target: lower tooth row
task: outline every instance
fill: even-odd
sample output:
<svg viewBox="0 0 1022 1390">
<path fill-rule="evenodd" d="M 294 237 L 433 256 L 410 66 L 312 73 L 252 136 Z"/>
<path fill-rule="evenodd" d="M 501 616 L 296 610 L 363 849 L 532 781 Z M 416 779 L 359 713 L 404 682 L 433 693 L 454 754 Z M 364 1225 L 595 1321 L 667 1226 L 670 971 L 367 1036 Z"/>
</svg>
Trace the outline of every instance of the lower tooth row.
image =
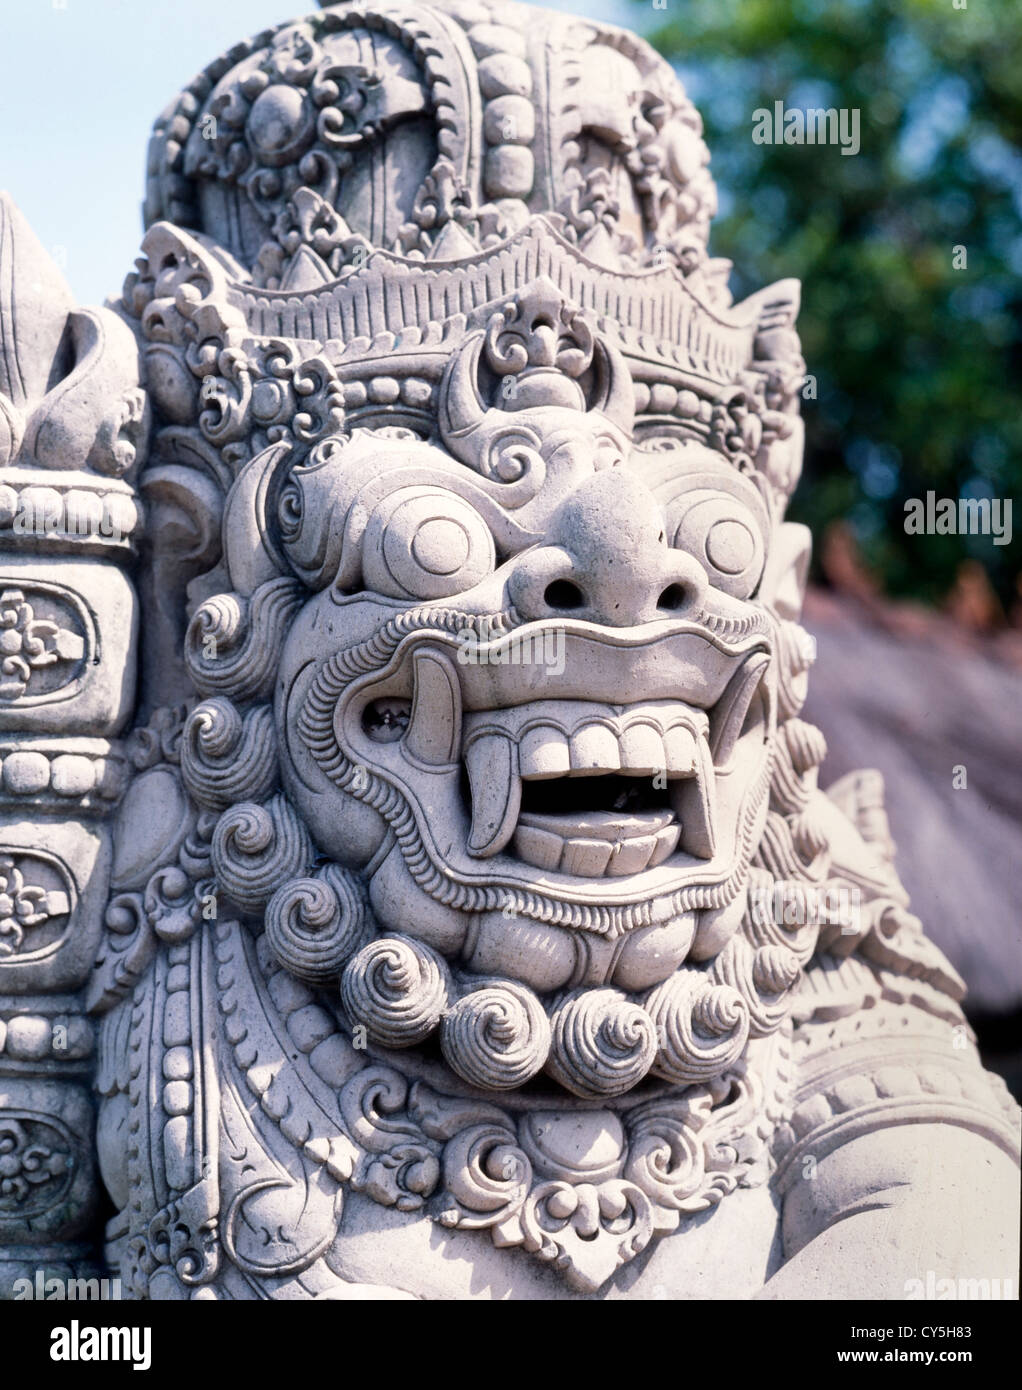
<svg viewBox="0 0 1022 1390">
<path fill-rule="evenodd" d="M 515 832 L 514 845 L 520 859 L 542 870 L 589 878 L 629 876 L 660 864 L 672 854 L 678 845 L 681 827 L 675 822 L 654 834 L 615 842 L 578 838 L 566 839 L 552 832 L 529 826 L 520 825 Z"/>
</svg>

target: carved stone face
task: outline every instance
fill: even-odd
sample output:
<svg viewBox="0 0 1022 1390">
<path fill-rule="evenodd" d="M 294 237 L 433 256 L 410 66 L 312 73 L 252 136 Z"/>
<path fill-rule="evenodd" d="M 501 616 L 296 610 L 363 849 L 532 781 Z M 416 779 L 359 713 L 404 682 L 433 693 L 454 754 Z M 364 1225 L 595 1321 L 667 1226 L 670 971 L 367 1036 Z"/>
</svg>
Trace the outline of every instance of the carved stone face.
<svg viewBox="0 0 1022 1390">
<path fill-rule="evenodd" d="M 385 427 L 325 441 L 287 478 L 278 501 L 284 552 L 304 581 L 319 590 L 294 622 L 283 653 L 277 698 L 278 724 L 285 733 L 285 787 L 325 855 L 368 876 L 371 906 L 381 927 L 419 939 L 477 975 L 511 977 L 541 992 L 583 985 L 645 990 L 669 977 L 683 960 L 715 956 L 740 921 L 749 860 L 762 832 L 776 715 L 776 623 L 760 599 L 771 539 L 770 513 L 756 484 L 703 444 L 655 432 L 633 441 L 623 361 L 542 285 L 525 293 L 454 356 L 443 383 L 436 437 Z"/>
<path fill-rule="evenodd" d="M 199 422 L 200 443 L 171 424 L 159 437 L 167 498 L 176 497 L 182 458 L 210 476 L 193 568 L 172 583 L 193 582 L 182 694 L 201 696 L 186 718 L 180 761 L 212 887 L 283 967 L 312 985 L 379 1049 L 424 1047 L 475 1088 L 512 1091 L 544 1073 L 582 1099 L 620 1097 L 651 1075 L 675 1085 L 708 1083 L 778 1025 L 802 955 L 747 921 L 748 885 L 770 817 L 801 814 L 818 749 L 788 746 L 806 661 L 794 625 L 807 539 L 782 516 L 801 464 L 796 285 L 788 280 L 732 306 L 723 263 L 705 249 L 714 196 L 698 117 L 668 68 L 638 40 L 551 15 L 536 45 L 458 5 L 379 13 L 334 6 L 212 76 L 207 126 L 163 147 L 152 211 L 171 206 L 220 244 L 220 255 L 164 222 L 152 226 L 130 301 L 146 327 L 148 366 L 161 419 Z"/>
</svg>

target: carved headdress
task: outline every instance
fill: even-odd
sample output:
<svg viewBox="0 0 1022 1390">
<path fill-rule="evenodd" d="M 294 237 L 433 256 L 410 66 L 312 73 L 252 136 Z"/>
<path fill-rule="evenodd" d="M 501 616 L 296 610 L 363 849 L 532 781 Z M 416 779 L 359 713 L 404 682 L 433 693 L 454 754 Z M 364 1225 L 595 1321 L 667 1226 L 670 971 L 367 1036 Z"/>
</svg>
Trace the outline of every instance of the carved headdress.
<svg viewBox="0 0 1022 1390">
<path fill-rule="evenodd" d="M 620 351 L 631 377 L 638 436 L 665 428 L 723 451 L 742 469 L 764 473 L 777 494 L 789 494 L 797 480 L 801 444 L 794 404 L 803 369 L 794 327 L 799 283 L 786 280 L 733 307 L 726 286 L 729 262 L 709 259 L 706 243 L 717 200 L 699 118 L 669 66 L 647 44 L 616 28 L 512 4 L 356 4 L 330 6 L 322 14 L 260 34 L 211 65 L 162 116 L 150 147 L 146 221 L 172 223 L 210 238 L 223 269 L 222 296 L 251 337 L 318 345 L 336 373 L 350 425 L 423 424 L 435 415 L 435 392 L 450 354 L 486 325 L 507 296 L 543 279 L 548 293 L 577 308 Z"/>
</svg>

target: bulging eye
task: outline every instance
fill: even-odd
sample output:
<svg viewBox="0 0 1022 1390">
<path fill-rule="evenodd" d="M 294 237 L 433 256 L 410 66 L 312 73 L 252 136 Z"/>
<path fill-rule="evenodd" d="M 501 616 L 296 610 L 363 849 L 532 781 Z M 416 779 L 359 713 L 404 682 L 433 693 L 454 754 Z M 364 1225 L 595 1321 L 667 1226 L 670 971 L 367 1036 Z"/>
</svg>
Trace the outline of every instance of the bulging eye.
<svg viewBox="0 0 1022 1390">
<path fill-rule="evenodd" d="M 379 501 L 366 526 L 362 550 L 364 587 L 390 597 L 432 600 L 466 592 L 494 570 L 495 548 L 488 526 L 469 503 L 443 489 L 425 486 L 402 488 Z"/>
<path fill-rule="evenodd" d="M 764 540 L 756 517 L 738 498 L 701 489 L 683 494 L 675 500 L 670 510 L 669 529 L 674 547 L 685 551 L 700 561 L 714 587 L 730 596 L 743 599 L 753 595 L 761 577 L 765 556 Z"/>
</svg>

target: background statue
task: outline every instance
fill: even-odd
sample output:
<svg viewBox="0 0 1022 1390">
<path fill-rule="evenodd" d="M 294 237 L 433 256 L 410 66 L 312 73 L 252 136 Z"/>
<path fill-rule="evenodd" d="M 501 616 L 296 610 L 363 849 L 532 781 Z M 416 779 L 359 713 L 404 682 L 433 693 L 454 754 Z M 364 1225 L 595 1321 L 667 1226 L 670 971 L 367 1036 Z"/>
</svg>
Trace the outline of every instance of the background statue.
<svg viewBox="0 0 1022 1390">
<path fill-rule="evenodd" d="M 5 204 L 3 393 L 12 559 L 2 598 L 8 717 L 2 783 L 32 816 L 0 851 L 0 989 L 84 992 L 86 1011 L 11 1020 L 7 1049 L 52 1061 L 2 1092 L 0 1216 L 13 1270 L 39 1263 L 32 1243 L 65 1241 L 68 1263 L 84 1261 L 92 1206 L 89 1086 L 99 1101 L 95 1149 L 113 1206 L 102 1260 L 137 1298 L 907 1296 L 924 1277 L 1012 1277 L 1017 1113 L 1000 1082 L 982 1071 L 960 1008 L 963 983 L 924 935 L 893 869 L 879 776 L 853 773 L 822 792 L 823 736 L 800 718 L 814 643 L 799 625 L 810 534 L 783 516 L 802 467 L 797 281 L 783 281 L 733 306 L 724 263 L 706 253 L 715 196 L 699 119 L 668 65 L 626 32 L 512 4 L 447 3 L 345 4 L 257 36 L 210 66 L 160 119 L 152 142 L 143 252 L 116 308 L 77 315 L 15 212 Z M 140 691 L 134 695 L 134 593 L 121 571 L 137 543 Z"/>
</svg>

